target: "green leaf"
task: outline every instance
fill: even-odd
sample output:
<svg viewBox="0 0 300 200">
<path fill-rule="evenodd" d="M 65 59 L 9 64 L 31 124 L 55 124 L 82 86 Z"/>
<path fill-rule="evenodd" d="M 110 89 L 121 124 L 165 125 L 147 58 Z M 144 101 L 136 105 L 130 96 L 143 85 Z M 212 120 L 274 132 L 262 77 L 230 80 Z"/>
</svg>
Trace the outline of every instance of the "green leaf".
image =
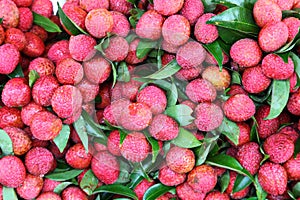
<svg viewBox="0 0 300 200">
<path fill-rule="evenodd" d="M 222 176 L 220 179 L 221 192 L 224 193 L 228 187 L 230 180 L 230 175 L 228 170 L 226 170 L 226 171 Z"/>
<path fill-rule="evenodd" d="M 203 6 L 204 4 L 205 12 L 205 13 L 209 12 L 213 12 L 215 10 L 216 6 L 215 2 L 214 4 L 212 0 L 202 0 Z"/>
<path fill-rule="evenodd" d="M 7 75 L 10 79 L 20 77 L 24 77 L 23 69 L 22 68 L 20 64 L 18 64 L 14 71 L 11 73 Z"/>
<path fill-rule="evenodd" d="M 117 80 L 123 82 L 129 82 L 130 80 L 130 75 L 127 64 L 125 63 L 127 62 L 121 62 L 118 67 L 118 71 Z"/>
<path fill-rule="evenodd" d="M 232 71 L 231 82 L 231 84 L 236 84 L 241 85 L 242 83 L 241 79 L 241 75 L 236 71 Z"/>
<path fill-rule="evenodd" d="M 194 119 L 191 115 L 193 111 L 189 106 L 181 104 L 182 105 L 176 105 L 168 107 L 165 111 L 165 114 L 173 118 L 178 122 L 180 126 L 185 126 L 191 124 Z"/>
<path fill-rule="evenodd" d="M 138 46 L 136 50 L 136 54 L 137 58 L 141 59 L 142 58 L 143 58 L 148 55 L 148 54 L 152 49 L 156 48 L 158 43 L 157 42 L 157 41 L 141 40 L 140 39 Z"/>
<path fill-rule="evenodd" d="M 300 33 L 298 28 L 298 32 L 297 34 L 292 41 L 291 41 L 285 45 L 275 52 L 276 53 L 285 53 L 293 49 L 300 41 Z"/>
<path fill-rule="evenodd" d="M 240 174 L 238 174 L 234 183 L 234 185 L 232 193 L 235 193 L 240 191 L 244 189 L 249 186 L 252 182 L 252 181 L 248 176 L 244 176 Z"/>
<path fill-rule="evenodd" d="M 216 144 L 216 141 L 213 141 L 209 142 L 205 142 L 200 146 L 202 147 L 197 148 L 195 152 L 196 158 L 196 166 L 202 165 L 206 160 L 208 156 L 208 155 L 212 149 L 213 149 Z"/>
<path fill-rule="evenodd" d="M 61 183 L 55 187 L 54 191 L 52 192 L 55 192 L 57 194 L 61 194 L 62 191 L 70 185 L 75 184 L 72 182 L 63 182 Z"/>
<path fill-rule="evenodd" d="M 256 193 L 258 200 L 265 200 L 268 194 L 263 190 L 258 180 L 258 178 L 256 174 L 254 181 L 254 185 L 256 190 Z"/>
<path fill-rule="evenodd" d="M 177 88 L 175 84 L 175 83 L 172 82 L 171 88 L 168 90 L 167 91 L 167 95 L 166 93 L 167 99 L 167 105 L 168 107 L 176 105 L 178 98 L 178 93 Z"/>
<path fill-rule="evenodd" d="M 238 144 L 239 140 L 240 129 L 239 128 L 236 123 L 229 120 L 228 118 L 224 117 L 221 125 L 218 127 L 218 131 L 225 135 L 226 137 L 236 145 Z"/>
<path fill-rule="evenodd" d="M 164 67 L 152 74 L 148 76 L 147 76 L 143 78 L 156 79 L 164 79 L 172 76 L 173 75 L 181 69 L 180 64 L 179 66 L 177 62 L 175 59 L 170 62 Z"/>
<path fill-rule="evenodd" d="M 52 179 L 50 180 L 60 181 L 64 181 L 69 180 L 78 176 L 83 170 L 73 169 L 72 170 L 61 172 L 54 172 L 45 176 L 47 178 Z"/>
<path fill-rule="evenodd" d="M 296 198 L 294 194 L 291 192 L 293 191 L 287 190 L 287 194 L 291 197 L 292 200 L 296 200 Z"/>
<path fill-rule="evenodd" d="M 272 87 L 270 86 L 266 92 L 259 93 L 261 94 L 259 95 L 255 95 L 249 94 L 249 97 L 254 101 L 258 103 L 264 103 L 270 96 L 272 91 Z"/>
<path fill-rule="evenodd" d="M 150 144 L 152 148 L 152 163 L 155 163 L 157 157 L 160 151 L 160 147 L 158 141 L 151 137 L 147 136 L 146 136 L 148 141 Z"/>
<path fill-rule="evenodd" d="M 288 63 L 288 59 L 290 55 L 291 52 L 287 51 L 289 52 L 281 53 L 276 53 L 276 55 L 280 56 L 285 63 Z"/>
<path fill-rule="evenodd" d="M 300 19 L 300 14 L 299 9 L 295 9 L 293 10 L 283 10 L 282 13 L 282 17 L 283 19 L 289 17 L 295 17 L 299 19 Z"/>
<path fill-rule="evenodd" d="M 113 75 L 113 80 L 112 89 L 114 87 L 118 78 L 117 70 L 115 65 L 112 61 L 111 64 Z"/>
<path fill-rule="evenodd" d="M 72 35 L 85 34 L 89 34 L 86 32 L 82 29 L 73 21 L 65 14 L 60 5 L 58 1 L 57 3 L 58 7 L 58 14 L 61 21 L 61 22 Z"/>
<path fill-rule="evenodd" d="M 157 184 L 156 184 L 150 187 L 145 193 L 143 197 L 143 200 L 154 200 L 159 197 L 166 193 L 172 189 L 173 189 L 173 187 L 162 185 L 164 184 L 159 183 Z"/>
<path fill-rule="evenodd" d="M 177 137 L 175 139 L 171 140 L 171 143 L 177 146 L 184 148 L 192 148 L 201 146 L 202 143 L 190 132 L 185 129 L 181 127 L 179 129 L 179 133 Z"/>
<path fill-rule="evenodd" d="M 9 136 L 4 130 L 0 129 L 0 146 L 1 150 L 4 155 L 9 155 L 13 154 L 13 146 L 11 138 Z"/>
<path fill-rule="evenodd" d="M 3 200 L 18 200 L 18 197 L 17 196 L 14 188 L 10 188 L 3 186 L 2 190 Z"/>
<path fill-rule="evenodd" d="M 206 163 L 211 165 L 214 166 L 225 168 L 236 172 L 243 175 L 248 176 L 253 182 L 254 180 L 254 179 L 252 175 L 240 165 L 240 163 L 234 158 L 230 156 L 224 154 L 220 154 L 218 155 L 213 157 L 209 157 L 207 158 Z"/>
<path fill-rule="evenodd" d="M 136 28 L 136 25 L 138 21 L 145 12 L 145 11 L 138 8 L 134 8 L 130 10 L 130 14 L 131 16 L 129 17 L 129 21 L 132 27 L 135 28 Z"/>
<path fill-rule="evenodd" d="M 257 36 L 260 30 L 258 26 L 254 22 L 252 14 L 252 10 L 247 9 L 242 7 L 234 7 L 226 10 L 220 14 L 213 17 L 206 23 L 211 24 L 213 24 L 220 27 L 226 28 L 237 31 L 243 33 L 250 34 L 254 36 Z"/>
<path fill-rule="evenodd" d="M 84 175 L 84 176 L 81 181 L 80 184 L 80 188 L 84 191 L 89 195 L 93 194 L 92 193 L 96 188 L 98 184 L 98 180 L 96 176 L 93 174 L 92 170 L 88 170 Z"/>
<path fill-rule="evenodd" d="M 87 153 L 89 151 L 88 146 L 89 145 L 88 142 L 88 135 L 86 127 L 86 125 L 85 121 L 82 116 L 80 116 L 77 121 L 73 123 L 73 125 L 83 145 Z"/>
<path fill-rule="evenodd" d="M 107 139 L 107 137 L 101 129 L 99 124 L 96 124 L 95 122 L 89 114 L 84 110 L 82 110 L 82 117 L 86 124 L 86 127 L 87 133 L 97 138 L 99 143 L 106 145 Z"/>
<path fill-rule="evenodd" d="M 63 125 L 62 129 L 59 134 L 59 135 L 54 138 L 53 141 L 56 145 L 61 153 L 62 153 L 67 145 L 69 138 L 70 133 L 70 129 L 69 125 Z"/>
<path fill-rule="evenodd" d="M 300 151 L 300 138 L 299 136 L 297 140 L 296 140 L 294 152 L 294 159 Z"/>
<path fill-rule="evenodd" d="M 118 194 L 124 196 L 129 197 L 136 200 L 138 199 L 134 191 L 133 191 L 127 187 L 122 185 L 116 184 L 112 184 L 110 185 L 104 185 L 99 187 L 94 190 L 93 194 L 102 193 L 107 193 Z"/>
<path fill-rule="evenodd" d="M 130 175 L 129 170 L 130 172 L 130 167 L 128 163 L 120 159 L 119 161 L 120 167 L 120 171 L 118 179 L 115 183 L 116 184 L 122 184 L 126 183 L 130 181 Z"/>
<path fill-rule="evenodd" d="M 58 25 L 56 24 L 48 18 L 34 12 L 33 13 L 33 23 L 42 27 L 43 28 L 48 32 L 52 32 L 53 33 L 58 32 L 62 32 Z"/>
<path fill-rule="evenodd" d="M 30 70 L 29 75 L 29 85 L 31 88 L 39 77 L 40 77 L 36 70 Z"/>
<path fill-rule="evenodd" d="M 289 80 L 273 80 L 272 87 L 272 94 L 271 107 L 269 115 L 265 118 L 265 120 L 269 119 L 273 119 L 279 116 L 287 104 L 289 98 L 290 84 Z"/>
<path fill-rule="evenodd" d="M 291 59 L 293 60 L 294 66 L 294 70 L 297 76 L 297 82 L 296 87 L 299 87 L 300 85 L 300 59 L 295 53 L 291 52 L 290 53 Z"/>
<path fill-rule="evenodd" d="M 217 40 L 213 42 L 208 44 L 203 44 L 203 47 L 211 53 L 211 54 L 216 60 L 221 71 L 223 67 L 223 53 L 221 48 L 218 42 L 218 40 Z"/>
<path fill-rule="evenodd" d="M 252 10 L 254 5 L 257 0 L 242 0 L 244 1 L 238 0 L 213 0 L 212 2 L 223 5 L 229 8 L 235 7 L 237 6 L 250 9 Z"/>
<path fill-rule="evenodd" d="M 247 33 L 243 33 L 236 30 L 234 30 L 227 28 L 222 27 L 218 27 L 219 36 L 225 43 L 226 44 L 232 45 L 235 42 L 241 39 L 246 38 L 254 38 L 256 37 L 252 35 Z"/>
<path fill-rule="evenodd" d="M 296 198 L 300 197 L 300 182 L 297 183 L 297 184 L 293 186 L 292 190 L 294 195 L 295 195 Z"/>
<path fill-rule="evenodd" d="M 3 18 L 0 18 L 0 24 L 2 24 L 3 20 Z"/>
</svg>

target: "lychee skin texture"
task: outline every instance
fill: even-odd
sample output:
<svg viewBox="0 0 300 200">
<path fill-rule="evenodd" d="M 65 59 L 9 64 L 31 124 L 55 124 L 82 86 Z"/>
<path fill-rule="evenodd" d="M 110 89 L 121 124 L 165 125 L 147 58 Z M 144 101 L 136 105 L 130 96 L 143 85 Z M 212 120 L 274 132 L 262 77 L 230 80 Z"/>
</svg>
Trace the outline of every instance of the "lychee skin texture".
<svg viewBox="0 0 300 200">
<path fill-rule="evenodd" d="M 62 60 L 66 58 L 71 58 L 71 56 L 69 50 L 69 41 L 65 40 L 61 40 L 53 44 L 48 51 L 47 56 L 49 59 L 55 63 L 57 63 Z"/>
<path fill-rule="evenodd" d="M 298 90 L 298 91 L 292 94 L 289 98 L 289 100 L 287 106 L 288 111 L 294 115 L 299 116 L 300 116 L 300 104 L 298 103 L 300 100 L 300 90 Z"/>
<path fill-rule="evenodd" d="M 180 46 L 186 43 L 188 40 L 189 39 L 191 30 L 189 22 L 186 18 L 181 15 L 173 15 L 169 17 L 164 21 L 162 29 L 162 33 L 164 40 L 172 45 L 176 46 Z"/>
<path fill-rule="evenodd" d="M 152 118 L 152 113 L 149 107 L 146 105 L 142 103 L 131 103 L 126 107 L 124 108 L 121 114 L 120 121 L 121 124 L 125 129 L 133 131 L 140 131 L 148 127 L 151 122 Z"/>
<path fill-rule="evenodd" d="M 216 26 L 212 24 L 207 24 L 206 22 L 211 18 L 215 16 L 215 14 L 211 13 L 207 13 L 198 18 L 197 23 L 196 22 L 195 27 L 194 34 L 197 40 L 198 41 L 205 44 L 211 43 L 215 41 L 218 37 L 219 36 L 218 31 Z"/>
<path fill-rule="evenodd" d="M 62 9 L 67 16 L 78 26 L 82 29 L 85 30 L 85 19 L 87 15 L 86 11 L 82 9 L 79 5 L 71 2 L 68 2 L 63 5 Z M 66 28 L 63 23 L 61 23 L 63 28 L 64 28 L 69 35 L 74 35 Z"/>
<path fill-rule="evenodd" d="M 282 22 L 284 22 L 288 28 L 289 35 L 288 38 L 288 42 L 292 41 L 294 39 L 298 32 L 298 30 L 300 26 L 300 20 L 298 18 L 292 17 L 288 17 L 282 20 Z"/>
<path fill-rule="evenodd" d="M 237 94 L 233 96 L 232 96 L 224 103 L 223 108 L 224 113 L 226 117 L 227 117 L 231 120 L 236 122 L 240 122 L 245 121 L 251 118 L 255 113 L 255 105 L 254 103 L 247 95 L 243 94 Z"/>
<path fill-rule="evenodd" d="M 20 53 L 16 47 L 14 45 L 10 44 L 4 44 L 0 46 L 0 74 L 9 74 L 14 71 L 14 70 L 17 66 L 21 58 Z"/>
<path fill-rule="evenodd" d="M 198 18 L 204 14 L 204 6 L 202 2 L 203 1 L 193 0 L 185 0 L 182 8 L 180 12 L 181 12 L 182 15 L 188 19 L 191 25 L 194 25 L 198 19 Z"/>
<path fill-rule="evenodd" d="M 236 123 L 239 128 L 240 133 L 239 136 L 239 140 L 237 146 L 240 146 L 246 143 L 250 142 L 250 128 L 248 124 L 244 122 L 238 122 L 240 123 Z M 228 141 L 232 144 L 231 145 L 235 146 L 237 145 L 233 144 L 230 140 Z"/>
<path fill-rule="evenodd" d="M 269 114 L 271 109 L 269 105 L 263 105 L 258 108 L 255 115 L 255 118 L 257 122 L 258 126 L 258 133 L 260 138 L 264 139 L 273 134 L 278 130 L 280 124 L 279 123 L 279 119 L 277 118 L 266 120 L 265 119 Z"/>
<path fill-rule="evenodd" d="M 214 86 L 208 81 L 204 79 L 199 78 L 190 82 L 186 87 L 186 93 L 190 100 L 191 100 L 196 103 L 209 102 L 211 102 L 215 100 L 217 95 L 217 92 Z"/>
<path fill-rule="evenodd" d="M 74 200 L 72 199 L 88 200 L 88 198 L 84 191 L 82 191 L 79 187 L 73 186 L 71 186 L 67 188 L 62 192 L 61 196 L 62 198 L 62 200 Z"/>
<path fill-rule="evenodd" d="M 287 174 L 285 170 L 281 165 L 268 162 L 268 163 L 263 164 L 260 168 L 258 174 L 258 180 L 262 188 L 268 193 L 272 195 L 279 195 L 283 194 L 286 190 L 287 186 Z"/>
<path fill-rule="evenodd" d="M 176 192 L 179 198 L 183 200 L 204 200 L 206 194 L 204 193 L 200 193 L 195 191 L 191 188 L 187 182 L 184 183 L 176 187 Z"/>
<path fill-rule="evenodd" d="M 158 140 L 165 141 L 171 140 L 177 137 L 179 132 L 179 126 L 177 122 L 172 118 L 168 116 L 163 114 L 159 114 L 154 117 L 149 127 L 149 132 L 151 136 Z"/>
<path fill-rule="evenodd" d="M 140 38 L 144 38 L 152 40 L 158 40 L 161 36 L 162 27 L 164 20 L 163 16 L 158 13 L 154 10 L 150 10 L 146 12 L 145 12 L 139 20 L 136 26 L 136 33 Z"/>
<path fill-rule="evenodd" d="M 31 140 L 29 137 L 26 133 L 26 132 L 21 129 L 14 127 L 7 127 L 3 129 L 8 135 L 11 139 L 13 144 L 13 148 L 14 154 L 19 156 L 25 154 L 31 148 L 32 144 Z"/>
<path fill-rule="evenodd" d="M 40 38 L 36 35 L 35 34 L 30 32 L 26 32 L 25 35 L 25 39 L 26 37 L 27 44 L 23 50 L 22 51 L 24 54 L 30 57 L 34 57 L 32 58 L 38 57 L 42 55 L 45 49 L 45 45 L 41 38 Z"/>
<path fill-rule="evenodd" d="M 32 4 L 31 5 L 31 10 L 35 12 L 48 18 L 50 18 L 52 16 L 53 12 L 53 6 L 51 1 L 49 0 L 33 0 Z"/>
<path fill-rule="evenodd" d="M 43 111 L 45 111 L 45 107 L 44 109 L 43 107 L 39 105 L 34 102 L 32 102 L 26 105 L 27 106 L 22 107 L 21 114 L 21 118 L 25 125 L 30 126 L 32 121 L 33 116 L 38 112 Z"/>
<path fill-rule="evenodd" d="M 49 140 L 53 139 L 58 135 L 62 128 L 62 121 L 58 117 L 51 113 L 47 111 L 40 111 L 34 115 L 31 124 L 30 129 L 34 137 L 40 140 Z"/>
<path fill-rule="evenodd" d="M 230 171 L 230 179 L 229 184 L 226 190 L 226 193 L 233 199 L 241 199 L 245 197 L 249 192 L 250 188 L 249 186 L 238 192 L 232 193 L 234 185 L 237 175 L 237 173 L 233 171 Z"/>
<path fill-rule="evenodd" d="M 1 108 L 0 109 L 0 128 L 2 128 L 2 129 L 6 127 L 11 126 L 19 128 L 23 128 L 24 124 L 21 118 L 21 112 L 20 110 L 16 108 L 12 108 L 5 106 Z"/>
<path fill-rule="evenodd" d="M 272 24 L 268 24 L 261 29 L 259 33 L 258 40 L 259 45 L 264 52 L 270 52 L 278 50 L 281 47 L 287 42 L 288 38 L 288 29 L 286 25 L 282 22 L 277 22 L 279 23 Z"/>
<path fill-rule="evenodd" d="M 5 156 L 0 159 L 0 166 L 4 166 L 0 168 L 0 184 L 1 184 L 6 187 L 10 187 L 15 188 L 19 187 L 24 181 L 26 176 L 26 170 L 24 165 L 20 158 L 11 155 L 9 156 Z"/>
<path fill-rule="evenodd" d="M 19 23 L 17 27 L 19 29 L 24 32 L 29 30 L 32 26 L 33 22 L 33 15 L 31 11 L 28 7 L 19 7 Z"/>
<path fill-rule="evenodd" d="M 128 134 L 124 140 L 120 148 L 120 151 L 123 157 L 132 162 L 140 162 L 144 160 L 148 155 L 150 152 L 150 145 L 147 140 L 145 136 L 142 133 L 138 132 L 135 132 Z"/>
<path fill-rule="evenodd" d="M 249 171 L 252 175 L 256 174 L 260 166 L 260 162 L 262 161 L 263 157 L 260 152 L 259 148 L 260 148 L 258 144 L 254 142 L 250 142 L 243 145 L 242 145 L 238 148 L 237 157 L 236 157 L 237 159 L 244 168 Z"/>
<path fill-rule="evenodd" d="M 86 17 L 85 21 L 85 25 L 87 30 L 93 37 L 97 38 L 101 38 L 105 37 L 107 33 L 112 31 L 113 25 L 113 18 L 111 14 L 108 10 L 99 8 L 101 9 L 95 9 L 90 11 Z M 100 24 L 101 26 L 98 25 Z"/>
<path fill-rule="evenodd" d="M 125 15 L 129 15 L 130 13 L 130 11 L 133 7 L 133 5 L 129 2 L 125 0 L 110 0 L 110 10 L 112 11 L 116 11 L 121 13 Z"/>
<path fill-rule="evenodd" d="M 181 174 L 190 172 L 193 168 L 195 164 L 195 156 L 193 152 L 189 149 L 173 146 L 168 152 L 166 156 L 166 161 L 171 170 L 175 171 L 177 173 L 181 173 Z"/>
<path fill-rule="evenodd" d="M 244 67 L 253 67 L 257 65 L 258 65 L 262 58 L 262 52 L 258 44 L 255 40 L 247 38 L 239 40 L 232 45 L 230 51 L 230 56 L 232 57 L 233 61 L 240 65 Z"/>
<path fill-rule="evenodd" d="M 53 192 L 43 192 L 45 193 L 41 193 L 36 200 L 62 200 L 59 195 Z"/>
<path fill-rule="evenodd" d="M 142 58 L 138 58 L 136 55 L 136 51 L 139 43 L 140 41 L 140 39 L 136 39 L 132 41 L 129 45 L 128 55 L 127 56 L 125 60 L 126 62 L 127 63 L 132 65 L 140 63 L 144 61 L 147 57 L 147 55 Z"/>
<path fill-rule="evenodd" d="M 12 78 L 14 79 L 10 79 L 5 85 L 2 92 L 2 101 L 6 106 L 11 107 L 19 107 L 27 105 L 30 101 L 31 97 L 31 90 L 25 78 Z"/>
<path fill-rule="evenodd" d="M 33 199 L 37 197 L 41 191 L 43 186 L 43 178 L 38 176 L 30 175 L 32 174 L 27 174 L 25 180 L 21 186 L 17 188 L 17 192 L 19 196 L 25 199 Z"/>
<path fill-rule="evenodd" d="M 215 66 L 209 66 L 205 68 L 201 75 L 203 79 L 207 80 L 213 84 L 217 91 L 223 91 L 229 87 L 231 81 L 231 77 L 227 69 L 223 68 L 221 72 L 219 69 L 219 67 Z"/>
<path fill-rule="evenodd" d="M 19 51 L 23 51 L 22 50 L 25 46 L 27 42 L 26 41 L 24 33 L 19 29 L 15 28 L 10 28 L 6 30 L 5 37 L 5 43 L 9 43 L 15 45 Z"/>
<path fill-rule="evenodd" d="M 290 159 L 293 155 L 294 151 L 294 144 L 290 137 L 284 134 L 282 134 L 278 133 L 280 134 L 275 134 L 268 137 L 265 141 L 263 145 L 263 147 L 267 155 L 268 154 L 270 157 L 270 161 L 274 162 L 275 163 L 283 163 Z"/>
<path fill-rule="evenodd" d="M 202 64 L 206 57 L 206 52 L 205 50 L 200 43 L 193 41 L 192 41 L 185 44 L 179 48 L 176 54 L 176 60 L 178 63 L 182 68 L 183 69 L 194 68 Z"/>
<path fill-rule="evenodd" d="M 215 104 L 211 103 L 200 103 L 195 109 L 195 115 L 196 119 L 194 121 L 195 124 L 199 130 L 204 131 L 210 131 L 215 129 L 220 126 L 223 120 L 223 113 L 221 108 Z"/>
<path fill-rule="evenodd" d="M 52 168 L 55 161 L 54 158 L 53 154 L 47 149 L 42 147 L 36 147 L 34 148 L 33 148 L 26 154 L 25 159 L 25 164 L 27 171 L 33 175 L 34 175 L 38 176 L 47 174 Z"/>
<path fill-rule="evenodd" d="M 201 165 L 194 168 L 188 175 L 187 183 L 191 186 L 194 191 L 201 193 L 206 193 L 210 191 L 216 186 L 217 180 L 217 176 L 213 168 L 210 166 L 203 164 L 205 165 Z"/>
<path fill-rule="evenodd" d="M 218 191 L 212 191 L 214 192 L 210 192 L 205 198 L 205 200 L 230 200 L 229 195 L 225 193 L 222 193 Z"/>
<path fill-rule="evenodd" d="M 68 118 L 74 116 L 76 116 L 76 114 L 81 112 L 82 100 L 82 96 L 80 92 L 76 87 L 69 85 L 63 85 L 56 89 L 52 97 L 51 102 L 52 107 L 54 111 L 59 117 L 64 118 Z"/>
<path fill-rule="evenodd" d="M 50 106 L 51 104 L 51 99 L 55 91 L 59 86 L 59 84 L 57 80 L 54 76 L 50 75 L 49 76 L 45 76 L 38 78 L 32 88 L 32 97 L 35 103 L 42 106 Z"/>
<path fill-rule="evenodd" d="M 81 143 L 78 143 L 73 146 L 69 148 L 65 156 L 66 162 L 72 167 L 76 169 L 84 169 L 88 167 L 89 167 L 90 164 L 92 159 L 92 155 L 89 153 L 87 153 L 84 147 Z"/>
<path fill-rule="evenodd" d="M 298 153 L 295 159 L 294 157 L 291 158 L 283 165 L 288 175 L 288 179 L 290 180 L 299 181 L 300 179 L 300 154 Z"/>
<path fill-rule="evenodd" d="M 247 92 L 256 94 L 260 93 L 264 91 L 268 88 L 271 83 L 271 79 L 266 76 L 263 74 L 261 66 L 259 64 L 259 66 L 248 68 L 243 72 L 242 79 L 242 83 L 244 87 L 244 88 Z"/>
<path fill-rule="evenodd" d="M 101 8 L 109 9 L 109 0 L 102 0 L 98 1 L 90 0 L 80 0 L 79 3 L 80 7 L 87 11 L 88 12 L 94 9 Z"/>
<path fill-rule="evenodd" d="M 97 84 L 101 84 L 102 83 L 109 78 L 112 69 L 110 63 L 104 58 L 100 56 L 95 56 L 95 57 L 88 61 L 83 63 L 84 71 L 84 73 L 86 77 L 86 79 L 93 83 Z"/>
<path fill-rule="evenodd" d="M 117 181 L 120 171 L 120 167 L 117 158 L 106 151 L 101 151 L 103 152 L 98 152 L 92 159 L 91 164 L 91 168 L 96 177 L 102 182 L 106 184 L 112 184 L 116 181 Z"/>
<path fill-rule="evenodd" d="M 292 75 L 294 71 L 294 64 L 291 58 L 289 56 L 288 61 L 288 63 L 285 63 L 281 57 L 275 54 L 269 54 L 263 58 L 262 63 L 262 71 L 267 77 L 278 80 L 283 80 L 287 79 L 292 76 Z"/>
<path fill-rule="evenodd" d="M 168 16 L 172 15 L 178 12 L 182 7 L 184 3 L 184 0 L 172 0 L 168 1 L 158 0 L 154 0 L 153 2 L 154 8 L 157 12 L 163 15 Z"/>
<path fill-rule="evenodd" d="M 19 11 L 16 4 L 13 1 L 9 0 L 1 0 L 0 3 L 0 13 L 1 19 L 3 16 L 3 19 L 2 26 L 7 29 L 9 28 L 16 27 L 18 27 L 17 26 L 19 22 Z"/>
<path fill-rule="evenodd" d="M 172 170 L 167 166 L 163 166 L 159 171 L 159 173 L 158 178 L 161 183 L 167 186 L 175 186 L 180 184 L 184 182 L 186 178 L 186 174 L 184 173 L 181 174 L 176 172 Z"/>
<path fill-rule="evenodd" d="M 167 105 L 167 100 L 165 92 L 161 89 L 155 86 L 147 86 L 140 91 L 137 96 L 137 102 L 143 103 L 149 106 L 153 115 L 156 115 L 161 113 L 164 112 L 165 109 Z"/>
<path fill-rule="evenodd" d="M 40 77 L 49 75 L 53 75 L 55 71 L 55 66 L 52 61 L 46 58 L 41 57 L 37 57 L 39 58 L 36 58 L 30 62 L 28 70 L 30 70 L 28 71 L 34 70 L 38 73 Z"/>
<path fill-rule="evenodd" d="M 86 61 L 91 59 L 96 53 L 96 49 L 94 49 L 94 46 L 96 46 L 96 40 L 90 36 L 82 34 L 75 36 L 71 36 L 70 40 L 69 41 L 69 51 L 70 53 L 72 58 L 78 61 Z"/>
<path fill-rule="evenodd" d="M 99 92 L 99 85 L 97 84 L 92 83 L 85 79 L 84 79 L 77 85 L 76 86 L 77 88 L 81 93 L 83 101 L 83 103 L 87 103 L 93 101 L 95 99 Z"/>
<path fill-rule="evenodd" d="M 143 179 L 134 189 L 134 191 L 136 194 L 139 200 L 142 200 L 144 195 L 147 190 L 148 189 L 156 183 L 153 181 L 149 182 L 147 179 Z"/>
<path fill-rule="evenodd" d="M 71 58 L 66 58 L 57 63 L 55 72 L 57 79 L 61 84 L 66 85 L 66 84 L 75 85 L 77 84 L 83 79 L 84 73 L 82 65 L 78 62 L 74 60 Z"/>
<path fill-rule="evenodd" d="M 120 134 L 118 130 L 115 130 L 111 132 L 108 137 L 107 142 L 107 148 L 110 153 L 116 156 L 121 156 L 120 147 Z"/>
<path fill-rule="evenodd" d="M 273 23 L 280 22 L 282 18 L 282 15 L 280 7 L 272 0 L 259 0 L 254 4 L 253 11 L 253 16 L 257 25 L 260 27 L 264 27 L 265 25 L 269 23 Z"/>
<path fill-rule="evenodd" d="M 126 37 L 130 31 L 130 25 L 128 19 L 127 20 L 126 16 L 119 12 L 115 11 L 110 11 L 112 15 L 113 19 L 113 27 L 111 33 L 115 34 L 121 37 Z"/>
<path fill-rule="evenodd" d="M 129 45 L 127 41 L 122 37 L 119 37 L 118 36 L 110 38 L 109 46 L 104 50 L 105 57 L 112 61 L 120 62 L 124 60 L 127 57 L 129 49 Z"/>
</svg>

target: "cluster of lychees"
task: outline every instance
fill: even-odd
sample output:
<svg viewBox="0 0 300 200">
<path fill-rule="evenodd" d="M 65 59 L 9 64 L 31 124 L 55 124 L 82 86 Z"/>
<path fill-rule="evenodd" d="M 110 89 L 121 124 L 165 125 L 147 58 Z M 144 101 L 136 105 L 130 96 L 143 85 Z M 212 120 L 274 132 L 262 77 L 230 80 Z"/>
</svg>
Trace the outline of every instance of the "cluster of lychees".
<svg viewBox="0 0 300 200">
<path fill-rule="evenodd" d="M 300 2 L 295 0 L 259 0 L 254 3 L 253 18 L 259 30 L 258 39 L 242 37 L 232 44 L 228 53 L 224 50 L 218 55 L 208 46 L 220 40 L 217 24 L 208 22 L 228 8 L 219 4 L 213 13 L 205 13 L 205 4 L 199 0 L 156 0 L 152 1 L 100 0 L 68 0 L 62 7 L 59 17 L 53 14 L 53 6 L 51 0 L 0 0 L 0 82 L 3 86 L 1 94 L 0 123 L 1 132 L 0 144 L 2 152 L 0 162 L 0 200 L 4 197 L 4 188 L 14 188 L 19 198 L 26 199 L 49 200 L 96 199 L 97 195 L 83 187 L 81 183 L 91 173 L 97 184 L 93 188 L 119 183 L 123 171 L 141 173 L 141 179 L 127 187 L 138 199 L 142 199 L 149 189 L 159 183 L 172 188 L 164 194 L 158 195 L 156 199 L 209 200 L 243 199 L 253 194 L 252 188 L 260 186 L 269 199 L 289 199 L 288 190 L 300 181 L 300 157 L 297 148 L 300 127 L 296 116 L 300 116 L 300 91 L 298 87 L 297 63 L 289 56 L 285 60 L 278 50 L 298 37 L 300 19 L 293 17 L 282 18 L 282 11 L 300 7 Z M 204 161 L 198 164 L 201 155 L 196 147 L 210 146 L 211 135 L 217 138 L 220 148 L 211 150 L 228 155 L 239 163 L 245 175 L 253 179 L 257 176 L 257 182 L 246 186 L 235 192 L 236 180 L 241 179 L 241 174 L 229 166 L 212 166 Z M 288 80 L 290 97 L 285 109 L 275 117 L 267 119 L 274 108 L 267 104 L 267 98 L 259 104 L 254 98 L 268 92 L 273 81 Z M 63 180 L 54 176 L 44 177 L 61 169 L 62 164 L 66 174 L 69 169 L 83 170 L 78 176 L 74 177 L 60 190 Z M 135 171 L 137 165 L 141 165 L 150 157 L 158 167 L 153 171 Z M 238 141 L 233 141 L 234 128 L 226 131 L 218 129 L 229 121 L 238 130 Z M 187 136 L 198 144 L 189 148 L 187 144 L 178 145 L 177 138 Z M 240 84 L 232 83 L 233 73 L 242 72 Z M 46 30 L 54 25 L 63 29 L 65 33 L 54 33 Z M 227 187 L 220 189 L 220 180 L 228 173 Z M 122 169 L 125 160 L 131 170 Z M 227 132 L 226 137 L 218 135 L 218 131 Z M 57 138 L 66 145 L 62 150 Z M 119 79 L 127 73 L 128 80 Z M 50 21 L 38 22 L 37 17 Z M 6 141 L 11 141 L 12 152 L 8 152 L 10 144 Z M 225 65 L 221 71 L 217 65 Z M 216 58 L 222 56 L 221 63 Z M 135 180 L 131 177 L 126 183 Z M 97 138 L 97 133 L 104 134 Z M 116 195 L 110 198 L 120 198 Z"/>
</svg>

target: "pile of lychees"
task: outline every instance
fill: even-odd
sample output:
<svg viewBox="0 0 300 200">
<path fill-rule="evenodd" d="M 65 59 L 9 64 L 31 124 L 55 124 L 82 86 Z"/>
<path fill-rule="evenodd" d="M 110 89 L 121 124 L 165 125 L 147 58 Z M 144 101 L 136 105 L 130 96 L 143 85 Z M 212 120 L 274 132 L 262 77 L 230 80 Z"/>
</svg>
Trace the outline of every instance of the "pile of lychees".
<svg viewBox="0 0 300 200">
<path fill-rule="evenodd" d="M 165 200 L 169 199 L 200 200 L 256 199 L 261 200 L 300 199 L 300 89 L 300 0 L 214 0 L 68 0 L 62 5 L 58 5 L 58 13 L 54 15 L 52 2 L 48 0 L 0 0 L 0 162 L 0 200 L 30 199 L 43 200 L 81 200 L 124 199 Z"/>
</svg>

